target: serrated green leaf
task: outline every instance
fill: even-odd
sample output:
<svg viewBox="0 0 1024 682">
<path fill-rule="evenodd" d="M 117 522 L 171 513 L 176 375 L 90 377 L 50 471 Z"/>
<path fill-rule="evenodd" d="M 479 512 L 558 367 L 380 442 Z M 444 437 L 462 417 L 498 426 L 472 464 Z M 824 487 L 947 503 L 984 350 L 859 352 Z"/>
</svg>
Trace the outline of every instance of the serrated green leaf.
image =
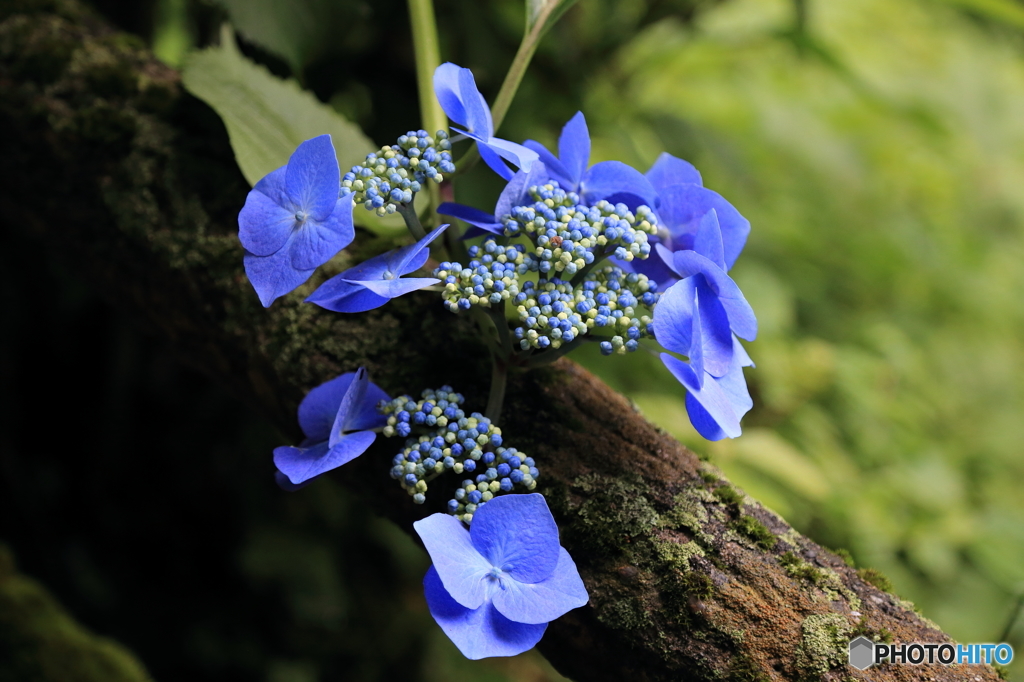
<svg viewBox="0 0 1024 682">
<path fill-rule="evenodd" d="M 536 30 L 537 37 L 544 34 L 565 12 L 575 4 L 576 0 L 526 0 L 526 33 L 531 34 Z"/>
<path fill-rule="evenodd" d="M 321 134 L 330 134 L 342 169 L 346 169 L 363 161 L 366 154 L 377 148 L 358 126 L 348 121 L 293 80 L 282 80 L 246 58 L 239 52 L 230 28 L 222 31 L 221 45 L 192 54 L 186 59 L 182 73 L 183 84 L 188 91 L 211 106 L 224 121 L 238 165 L 249 183 L 253 185 L 268 173 L 286 164 L 290 156 L 301 142 Z M 355 223 L 379 233 L 400 231 L 403 225 L 399 216 L 392 216 L 382 219 L 367 211 L 356 208 Z"/>
</svg>

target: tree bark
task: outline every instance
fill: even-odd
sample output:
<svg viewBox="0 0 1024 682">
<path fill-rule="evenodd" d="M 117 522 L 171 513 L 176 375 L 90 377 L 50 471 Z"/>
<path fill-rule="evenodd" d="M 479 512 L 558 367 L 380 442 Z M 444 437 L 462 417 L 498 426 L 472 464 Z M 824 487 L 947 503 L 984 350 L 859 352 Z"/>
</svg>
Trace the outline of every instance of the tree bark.
<svg viewBox="0 0 1024 682">
<path fill-rule="evenodd" d="M 121 34 L 71 0 L 24 0 L 0 3 L 0 172 L 0 215 L 6 230 L 26 231 L 146 327 L 169 340 L 183 360 L 204 370 L 298 439 L 294 408 L 312 386 L 362 365 L 392 396 L 450 383 L 467 396 L 470 408 L 483 411 L 489 373 L 475 327 L 467 317 L 449 314 L 432 294 L 417 293 L 360 316 L 333 314 L 300 302 L 320 281 L 383 247 L 366 234 L 301 289 L 264 311 L 244 276 L 235 218 L 248 189 L 233 160 L 224 128 L 213 112 L 182 90 L 177 73 L 156 61 L 136 38 Z M 636 412 L 627 401 L 573 362 L 563 359 L 551 367 L 511 376 L 501 424 L 507 442 L 537 459 L 541 484 L 591 596 L 590 604 L 553 621 L 539 647 L 560 672 L 578 680 L 996 680 L 989 666 L 885 665 L 860 672 L 847 665 L 847 643 L 855 633 L 907 643 L 949 641 L 945 634 L 898 598 L 864 581 L 856 570 L 798 533 Z M 438 494 L 425 508 L 415 507 L 386 473 L 395 442 L 381 438 L 370 452 L 334 474 L 409 532 L 415 518 L 440 509 L 446 497 Z"/>
</svg>

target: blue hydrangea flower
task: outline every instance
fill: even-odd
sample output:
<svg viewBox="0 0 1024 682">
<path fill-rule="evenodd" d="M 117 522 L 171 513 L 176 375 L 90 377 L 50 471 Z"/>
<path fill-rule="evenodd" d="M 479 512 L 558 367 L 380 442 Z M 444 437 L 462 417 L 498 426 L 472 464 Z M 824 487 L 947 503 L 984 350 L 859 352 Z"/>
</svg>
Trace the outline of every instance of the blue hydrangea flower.
<svg viewBox="0 0 1024 682">
<path fill-rule="evenodd" d="M 424 578 L 425 595 L 430 612 L 446 634 L 466 657 L 474 660 L 487 657 L 516 655 L 533 647 L 540 639 L 550 621 L 589 602 L 588 595 L 574 563 L 566 550 L 560 546 L 557 527 L 543 497 L 538 494 L 516 494 L 496 497 L 479 508 L 473 517 L 470 531 L 455 517 L 444 514 L 434 514 L 413 524 L 434 562 Z"/>
<path fill-rule="evenodd" d="M 330 259 L 353 240 L 352 200 L 349 193 L 340 196 L 340 171 L 330 135 L 323 135 L 301 143 L 291 156 L 287 165 L 272 172 L 259 181 L 249 193 L 239 216 L 239 238 L 246 251 L 244 258 L 245 270 L 264 307 L 269 307 L 275 299 L 294 290 L 308 279 L 316 268 Z"/>
<path fill-rule="evenodd" d="M 741 433 L 740 421 L 753 405 L 741 368 L 754 365 L 738 340 L 733 337 L 734 348 L 729 369 L 720 377 L 712 376 L 692 362 L 688 364 L 667 353 L 661 353 L 661 360 L 673 375 L 687 390 L 685 401 L 687 412 L 692 424 L 701 436 L 711 441 L 738 437 Z"/>
<path fill-rule="evenodd" d="M 514 207 L 534 203 L 528 188 L 545 184 L 549 178 L 545 165 L 539 161 L 533 163 L 529 171 L 520 170 L 514 174 L 500 194 L 493 215 L 476 208 L 452 202 L 444 202 L 436 209 L 439 214 L 455 217 L 473 226 L 462 238 L 469 239 L 488 233 L 504 237 L 504 226 L 501 221 L 502 217 L 510 215 Z"/>
<path fill-rule="evenodd" d="M 434 90 L 441 107 L 450 119 L 466 129 L 456 131 L 476 141 L 482 158 L 488 166 L 506 180 L 511 179 L 513 173 L 501 159 L 506 159 L 518 169 L 529 171 L 532 163 L 538 159 L 537 153 L 522 145 L 494 137 L 494 127 L 489 107 L 477 87 L 472 72 L 447 61 L 436 68 L 434 76 Z"/>
<path fill-rule="evenodd" d="M 731 361 L 733 333 L 748 341 L 753 341 L 757 333 L 757 322 L 753 311 L 737 285 L 725 271 L 724 246 L 716 212 L 714 208 L 702 217 L 692 250 L 670 251 L 659 243 L 655 248 L 676 277 L 682 280 L 668 288 L 662 295 L 654 311 L 655 336 L 666 349 L 690 356 L 692 320 L 695 299 L 699 302 L 705 342 L 705 363 L 713 376 L 722 376 Z"/>
<path fill-rule="evenodd" d="M 706 438 L 712 440 L 740 435 L 739 419 L 752 407 L 741 368 L 752 364 L 735 335 L 751 341 L 756 336 L 757 323 L 752 310 L 735 283 L 725 272 L 724 251 L 716 213 L 713 208 L 702 219 L 691 250 L 671 252 L 661 245 L 656 246 L 675 275 L 682 279 L 663 292 L 654 310 L 653 328 L 656 339 L 665 349 L 689 357 L 689 365 L 668 354 L 662 354 L 662 361 L 670 371 L 687 389 L 687 408 L 694 426 Z"/>
<path fill-rule="evenodd" d="M 602 199 L 614 203 L 625 203 L 632 211 L 642 204 L 657 209 L 659 200 L 657 192 L 649 180 L 638 171 L 619 161 L 605 161 L 588 168 L 591 149 L 591 141 L 583 112 L 578 112 L 564 127 L 559 138 L 559 154 L 557 158 L 544 146 L 534 140 L 527 140 L 524 144 L 537 153 L 551 176 L 564 190 L 577 193 L 587 205 L 593 205 Z"/>
<path fill-rule="evenodd" d="M 732 205 L 716 192 L 703 187 L 701 175 L 693 165 L 664 152 L 646 173 L 646 177 L 657 191 L 661 201 L 657 211 L 660 229 L 657 240 L 671 252 L 692 248 L 702 217 L 712 210 L 716 212 L 722 234 L 724 270 L 728 271 L 733 265 L 744 247 L 750 231 L 750 223 Z M 645 275 L 664 286 L 676 280 L 675 274 L 657 253 L 652 253 L 648 260 L 632 263 L 632 269 Z"/>
<path fill-rule="evenodd" d="M 390 251 L 370 259 L 324 282 L 306 301 L 336 312 L 356 313 L 378 308 L 392 299 L 402 295 L 441 282 L 434 278 L 405 278 L 401 277 L 422 268 L 429 255 L 428 245 L 449 226 L 442 225 L 414 244 Z"/>
<path fill-rule="evenodd" d="M 284 446 L 274 449 L 274 464 L 287 481 L 279 480 L 286 488 L 303 484 L 315 477 L 347 463 L 367 450 L 376 438 L 376 433 L 372 430 L 386 425 L 386 417 L 376 410 L 378 402 L 391 400 L 384 391 L 369 381 L 366 370 L 361 368 L 353 373 L 346 373 L 311 390 L 299 405 L 298 412 L 299 424 L 307 439 L 297 447 Z"/>
</svg>

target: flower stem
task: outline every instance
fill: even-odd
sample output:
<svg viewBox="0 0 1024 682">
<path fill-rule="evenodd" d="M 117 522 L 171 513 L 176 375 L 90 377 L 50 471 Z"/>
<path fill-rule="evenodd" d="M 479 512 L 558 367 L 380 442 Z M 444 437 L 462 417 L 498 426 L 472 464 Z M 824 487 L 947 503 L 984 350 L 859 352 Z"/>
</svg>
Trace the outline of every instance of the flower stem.
<svg viewBox="0 0 1024 682">
<path fill-rule="evenodd" d="M 494 131 L 497 132 L 513 100 L 524 75 L 541 39 L 549 26 L 549 15 L 555 10 L 558 3 L 550 3 L 544 15 L 532 24 L 525 33 L 491 109 Z M 478 148 L 475 143 L 457 162 L 457 173 L 460 174 L 472 168 L 480 159 Z"/>
<path fill-rule="evenodd" d="M 434 94 L 433 87 L 433 75 L 440 62 L 440 55 L 437 30 L 432 0 L 408 0 L 410 19 L 412 29 L 421 116 L 424 127 L 430 134 L 447 128 L 447 120 L 441 107 Z"/>
<path fill-rule="evenodd" d="M 508 324 L 504 314 L 505 305 L 503 301 L 500 308 L 495 307 L 491 307 L 488 312 L 497 332 L 500 345 L 507 356 L 511 357 L 514 351 L 512 344 L 511 334 L 509 333 Z"/>
<path fill-rule="evenodd" d="M 412 32 L 422 124 L 425 130 L 432 135 L 438 131 L 447 129 L 447 119 L 434 93 L 433 86 L 433 74 L 440 63 L 440 52 L 433 0 L 408 0 L 409 13 Z M 440 191 L 435 183 L 429 183 L 427 190 L 430 200 L 429 216 L 436 216 L 435 210 L 440 203 Z"/>
<path fill-rule="evenodd" d="M 420 221 L 412 204 L 409 204 L 399 204 L 397 211 L 403 218 L 407 227 L 416 240 L 420 240 L 427 235 Z"/>
<path fill-rule="evenodd" d="M 531 31 L 525 34 L 491 109 L 495 132 L 498 130 L 512 102 L 528 66 L 538 46 L 543 27 L 542 22 L 537 22 Z"/>
<path fill-rule="evenodd" d="M 485 412 L 485 416 L 495 423 L 499 422 L 500 417 L 506 390 L 508 367 L 506 362 L 495 355 L 492 359 L 492 374 L 490 391 L 487 406 Z"/>
</svg>

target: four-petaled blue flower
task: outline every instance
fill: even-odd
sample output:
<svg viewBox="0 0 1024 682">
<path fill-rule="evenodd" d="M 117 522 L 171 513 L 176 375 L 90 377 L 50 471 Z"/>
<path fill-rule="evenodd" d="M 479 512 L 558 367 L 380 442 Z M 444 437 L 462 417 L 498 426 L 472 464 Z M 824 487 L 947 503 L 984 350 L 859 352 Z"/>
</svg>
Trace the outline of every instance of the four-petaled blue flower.
<svg viewBox="0 0 1024 682">
<path fill-rule="evenodd" d="M 661 202 L 657 209 L 660 231 L 653 243 L 659 242 L 671 252 L 694 248 L 694 241 L 702 219 L 711 209 L 716 212 L 722 234 L 724 270 L 728 271 L 733 265 L 744 247 L 750 231 L 750 222 L 719 194 L 703 186 L 701 175 L 692 164 L 664 152 L 646 173 L 646 177 L 657 191 Z M 646 275 L 664 288 L 676 280 L 675 274 L 656 251 L 647 260 L 636 260 L 630 264 L 633 270 Z"/>
<path fill-rule="evenodd" d="M 433 81 L 435 94 L 445 113 L 453 121 L 463 126 L 465 130 L 455 130 L 477 142 L 480 155 L 484 162 L 507 181 L 514 174 L 501 159 L 506 159 L 517 168 L 528 171 L 532 163 L 538 159 L 537 153 L 526 147 L 494 136 L 493 122 L 489 107 L 476 85 L 472 72 L 447 61 L 436 68 Z"/>
<path fill-rule="evenodd" d="M 311 390 L 298 407 L 298 420 L 306 439 L 299 447 L 284 446 L 274 449 L 274 463 L 279 471 L 292 486 L 300 485 L 324 473 L 347 463 L 367 450 L 376 438 L 376 434 L 372 429 L 383 427 L 388 419 L 375 408 L 381 400 L 391 400 L 384 391 L 369 381 L 366 369 L 360 368 L 357 372 L 344 374 Z"/>
<path fill-rule="evenodd" d="M 578 112 L 564 127 L 559 138 L 559 158 L 555 157 L 546 147 L 533 140 L 527 140 L 524 144 L 538 154 L 552 179 L 556 180 L 564 190 L 578 193 L 586 205 L 593 205 L 602 199 L 614 203 L 624 203 L 632 210 L 643 203 L 653 209 L 658 208 L 658 194 L 651 182 L 640 172 L 619 161 L 605 161 L 588 168 L 591 149 L 591 141 L 583 112 Z"/>
<path fill-rule="evenodd" d="M 711 440 L 740 435 L 739 419 L 751 406 L 741 368 L 752 364 L 735 335 L 750 341 L 756 337 L 757 323 L 753 311 L 732 279 L 726 274 L 723 241 L 716 212 L 713 208 L 702 217 L 691 249 L 671 253 L 660 243 L 656 248 L 673 273 L 681 279 L 663 292 L 654 311 L 654 334 L 659 343 L 667 350 L 687 356 L 691 362 L 687 364 L 668 354 L 662 354 L 663 363 L 688 390 L 686 401 L 691 420 L 701 435 Z"/>
<path fill-rule="evenodd" d="M 429 244 L 449 226 L 442 224 L 415 244 L 390 251 L 370 259 L 324 282 L 306 301 L 336 312 L 355 313 L 378 308 L 392 299 L 402 295 L 441 282 L 434 278 L 401 278 L 403 276 L 421 268 L 429 256 Z"/>
<path fill-rule="evenodd" d="M 352 242 L 354 235 L 352 212 L 353 204 L 349 193 L 339 196 L 340 176 L 338 161 L 329 135 L 322 135 L 302 143 L 291 156 L 287 165 L 272 172 L 259 181 L 249 193 L 239 216 L 239 238 L 246 251 L 244 258 L 245 270 L 264 307 L 269 307 L 275 299 L 292 291 L 306 281 L 316 269 Z"/>
<path fill-rule="evenodd" d="M 574 563 L 566 550 L 560 546 L 557 527 L 543 497 L 538 494 L 517 494 L 496 497 L 480 507 L 473 517 L 470 531 L 455 517 L 436 513 L 413 524 L 434 563 L 423 580 L 429 610 L 442 629 L 467 658 L 474 659 L 496 656 L 512 656 L 532 648 L 540 639 L 550 621 L 589 602 L 588 595 Z"/>
</svg>

